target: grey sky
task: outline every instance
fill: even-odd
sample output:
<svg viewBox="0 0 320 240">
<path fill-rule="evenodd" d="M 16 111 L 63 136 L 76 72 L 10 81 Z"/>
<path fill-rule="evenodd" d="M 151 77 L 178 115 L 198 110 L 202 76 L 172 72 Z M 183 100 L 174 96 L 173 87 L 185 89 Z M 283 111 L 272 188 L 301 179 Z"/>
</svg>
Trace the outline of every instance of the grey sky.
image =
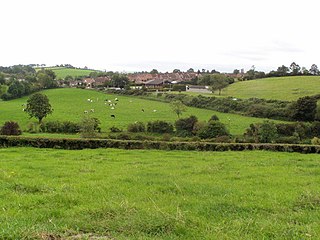
<svg viewBox="0 0 320 240">
<path fill-rule="evenodd" d="M 2 34 L 0 40 L 0 65 L 43 63 L 50 65 L 69 63 L 79 67 L 87 66 L 93 68 L 123 71 L 149 70 L 156 68 L 162 71 L 172 71 L 175 67 L 185 70 L 191 67 L 195 69 L 215 69 L 223 71 L 231 71 L 236 68 L 249 68 L 254 64 L 258 70 L 268 71 L 284 64 L 288 66 L 293 61 L 308 68 L 314 63 L 320 65 L 319 56 L 320 52 L 318 30 L 318 11 L 320 4 L 315 0 L 296 1 L 278 0 L 261 1 L 245 0 L 240 1 L 234 0 L 217 1 L 213 0 L 182 1 L 178 0 L 105 0 L 76 1 L 68 0 L 11 0 L 2 2 L 0 18 Z"/>
</svg>

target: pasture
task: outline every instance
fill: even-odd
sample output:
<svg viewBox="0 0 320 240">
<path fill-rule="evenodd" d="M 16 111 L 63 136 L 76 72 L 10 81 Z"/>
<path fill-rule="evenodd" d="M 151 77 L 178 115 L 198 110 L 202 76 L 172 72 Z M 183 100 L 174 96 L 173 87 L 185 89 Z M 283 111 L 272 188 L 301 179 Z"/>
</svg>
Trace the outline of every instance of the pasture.
<svg viewBox="0 0 320 240">
<path fill-rule="evenodd" d="M 75 77 L 88 76 L 91 72 L 95 72 L 94 70 L 82 69 L 76 69 L 60 67 L 47 67 L 44 69 L 49 69 L 55 72 L 57 79 L 64 79 L 66 76 L 70 75 L 69 76 Z M 36 68 L 36 71 L 42 69 L 40 68 Z"/>
<path fill-rule="evenodd" d="M 71 151 L 65 150 L 21 148 L 0 149 L 0 201 L 1 205 L 0 224 L 0 239 L 70 239 L 145 239 L 320 239 L 320 194 L 319 185 L 320 164 L 318 155 L 309 155 L 293 153 L 254 152 L 199 152 L 103 149 Z"/>
<path fill-rule="evenodd" d="M 231 96 L 241 98 L 252 98 L 252 97 L 268 99 L 287 100 L 292 101 L 304 96 L 309 96 L 314 95 L 320 93 L 320 76 L 292 76 L 287 77 L 268 78 L 246 81 L 239 81 L 222 90 L 221 96 Z M 214 96 L 218 96 L 218 92 L 215 92 Z"/>
<path fill-rule="evenodd" d="M 43 121 L 60 120 L 67 120 L 79 122 L 84 115 L 84 111 L 88 111 L 88 115 L 98 118 L 101 122 L 101 127 L 104 132 L 108 131 L 110 127 L 115 126 L 126 130 L 127 125 L 136 121 L 141 121 L 147 123 L 148 121 L 163 120 L 173 122 L 178 119 L 171 109 L 169 104 L 161 102 L 141 99 L 136 97 L 109 95 L 97 91 L 69 88 L 63 88 L 43 91 L 41 92 L 47 95 L 54 110 L 52 115 L 50 115 Z M 210 117 L 214 114 L 218 116 L 221 122 L 225 123 L 231 134 L 236 135 L 243 134 L 246 128 L 252 123 L 261 122 L 266 119 L 248 117 L 239 115 L 216 112 L 215 111 L 188 107 L 186 112 L 182 113 L 182 117 L 187 117 L 191 115 L 196 115 L 200 121 L 208 121 Z M 8 101 L 0 101 L 0 123 L 10 120 L 18 122 L 24 131 L 27 127 L 29 122 L 36 122 L 36 119 L 29 119 L 28 115 L 23 110 L 23 104 L 27 102 L 28 97 Z M 114 103 L 118 104 L 113 108 L 108 105 Z M 115 114 L 115 119 L 110 116 Z M 111 103 L 104 101 L 109 99 Z M 115 101 L 117 97 L 119 101 Z M 94 112 L 90 111 L 94 108 Z"/>
</svg>

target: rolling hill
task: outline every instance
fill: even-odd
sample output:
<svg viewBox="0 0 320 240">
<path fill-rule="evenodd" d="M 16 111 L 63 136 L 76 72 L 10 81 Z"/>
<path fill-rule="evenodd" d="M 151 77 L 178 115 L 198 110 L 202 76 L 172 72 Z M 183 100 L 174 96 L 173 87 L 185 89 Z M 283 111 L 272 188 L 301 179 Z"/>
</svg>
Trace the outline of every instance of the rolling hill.
<svg viewBox="0 0 320 240">
<path fill-rule="evenodd" d="M 177 120 L 177 116 L 173 113 L 168 103 L 142 99 L 133 97 L 110 95 L 90 90 L 68 88 L 58 89 L 46 90 L 42 92 L 47 95 L 54 110 L 53 114 L 44 119 L 48 121 L 55 120 L 67 120 L 79 122 L 85 113 L 83 111 L 88 111 L 91 116 L 98 118 L 101 122 L 102 131 L 107 131 L 110 127 L 115 126 L 126 129 L 127 125 L 136 121 L 140 121 L 145 122 L 157 120 L 163 120 L 173 122 Z M 187 112 L 183 113 L 182 117 L 187 117 L 191 115 L 196 115 L 200 121 L 207 121 L 214 113 L 218 116 L 221 122 L 225 123 L 231 134 L 237 135 L 242 134 L 251 123 L 261 122 L 265 119 L 248 117 L 235 114 L 222 113 L 209 110 L 188 107 Z M 23 110 L 23 104 L 27 102 L 28 97 L 8 101 L 0 101 L 0 122 L 1 124 L 8 120 L 17 121 L 23 129 L 27 128 L 28 123 L 37 121 L 34 119 L 29 119 L 28 115 Z M 106 103 L 105 99 L 115 102 L 115 98 L 119 99 L 114 110 Z M 115 115 L 115 118 L 111 118 L 111 115 Z M 94 112 L 89 111 L 94 108 Z M 93 101 L 88 101 L 89 99 Z"/>
<path fill-rule="evenodd" d="M 86 69 L 77 69 L 61 67 L 48 67 L 45 69 L 49 69 L 56 73 L 57 79 L 63 79 L 68 75 L 73 77 L 88 76 L 91 72 L 95 72 L 97 71 Z M 36 71 L 40 70 L 42 68 L 36 68 Z"/>
<path fill-rule="evenodd" d="M 246 81 L 237 82 L 231 85 L 222 91 L 222 96 L 231 96 L 241 98 L 252 98 L 252 97 L 268 99 L 287 100 L 295 100 L 301 97 L 314 95 L 320 93 L 320 76 L 292 76 L 287 77 L 269 78 Z M 219 93 L 215 92 L 214 97 Z"/>
</svg>

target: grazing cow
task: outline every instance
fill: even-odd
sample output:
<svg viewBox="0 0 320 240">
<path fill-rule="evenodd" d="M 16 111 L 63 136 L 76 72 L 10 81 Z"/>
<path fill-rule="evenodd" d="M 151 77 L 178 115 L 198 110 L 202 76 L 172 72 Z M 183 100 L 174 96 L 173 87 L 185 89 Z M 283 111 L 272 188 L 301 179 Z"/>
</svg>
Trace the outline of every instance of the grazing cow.
<svg viewBox="0 0 320 240">
<path fill-rule="evenodd" d="M 144 112 L 144 109 L 141 109 L 142 112 Z"/>
<path fill-rule="evenodd" d="M 115 115 L 113 114 L 109 116 L 112 118 L 115 118 Z"/>
</svg>

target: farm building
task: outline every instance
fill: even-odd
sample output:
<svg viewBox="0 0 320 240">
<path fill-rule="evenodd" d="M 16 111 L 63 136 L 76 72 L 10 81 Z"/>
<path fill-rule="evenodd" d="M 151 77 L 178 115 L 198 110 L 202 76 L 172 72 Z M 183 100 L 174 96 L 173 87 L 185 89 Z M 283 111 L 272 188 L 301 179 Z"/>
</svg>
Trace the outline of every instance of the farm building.
<svg viewBox="0 0 320 240">
<path fill-rule="evenodd" d="M 209 88 L 208 86 L 191 85 L 190 85 L 186 86 L 186 91 L 189 92 L 205 93 L 212 93 L 212 92 Z"/>
</svg>

